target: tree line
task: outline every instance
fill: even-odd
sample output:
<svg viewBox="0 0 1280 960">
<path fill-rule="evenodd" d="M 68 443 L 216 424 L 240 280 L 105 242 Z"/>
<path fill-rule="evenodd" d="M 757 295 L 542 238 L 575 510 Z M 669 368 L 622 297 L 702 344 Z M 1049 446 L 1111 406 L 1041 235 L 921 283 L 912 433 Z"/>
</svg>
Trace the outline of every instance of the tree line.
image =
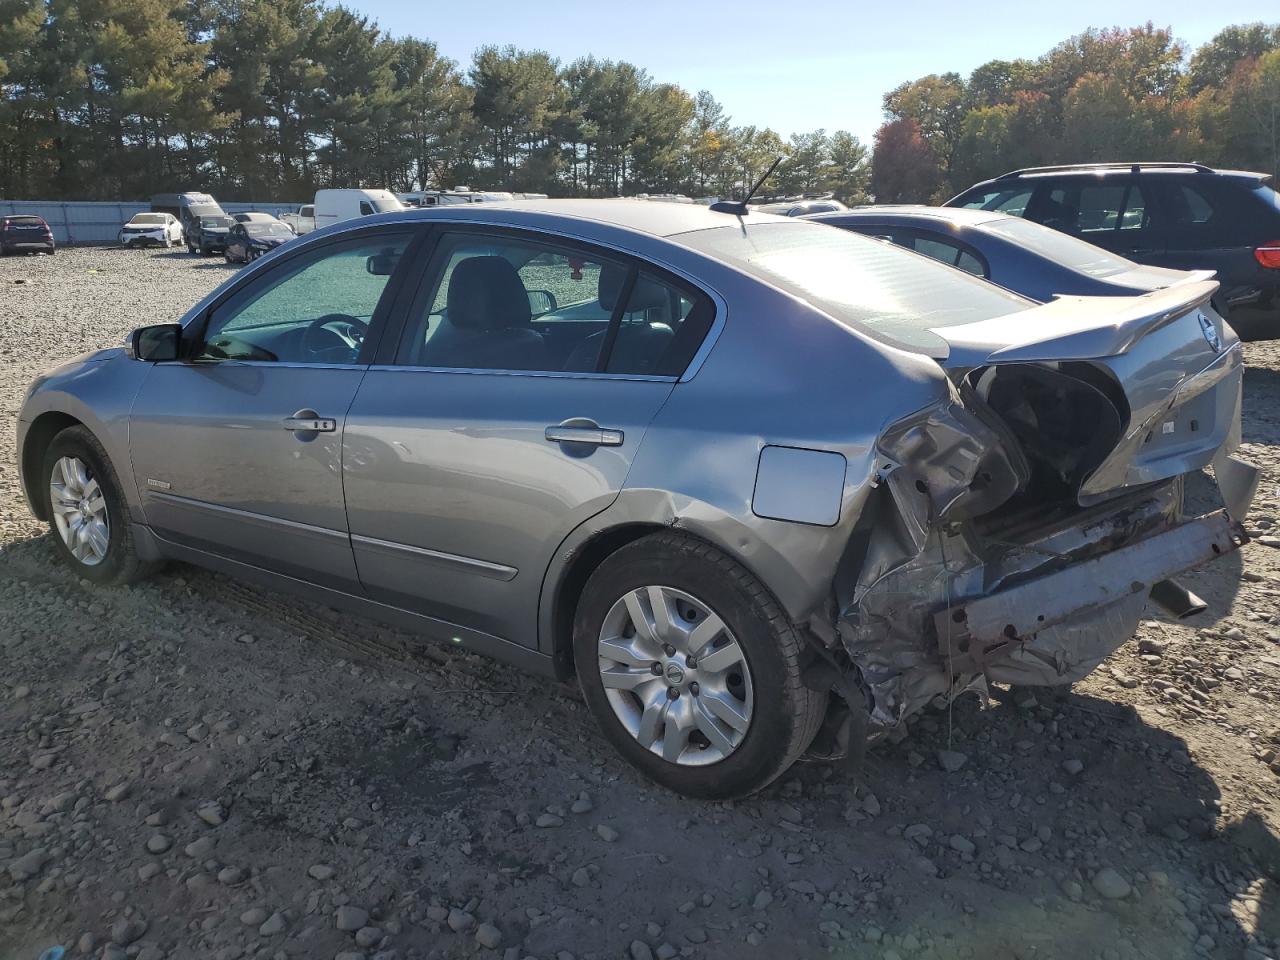
<svg viewBox="0 0 1280 960">
<path fill-rule="evenodd" d="M 819 130 L 783 138 L 767 127 L 736 123 L 708 90 L 694 94 L 655 79 L 639 66 L 586 56 L 565 64 L 539 51 L 484 46 L 463 66 L 443 56 L 429 39 L 392 37 L 352 10 L 315 0 L 0 0 L 0 197 L 60 199 L 139 199 L 171 189 L 205 189 L 227 199 L 301 199 L 323 186 L 377 185 L 399 191 L 457 186 L 581 196 L 674 192 L 695 196 L 738 194 L 781 154 L 787 157 L 766 190 L 783 193 L 832 191 L 847 202 L 944 199 L 975 181 L 1018 167 L 1065 162 L 1176 159 L 1280 173 L 1280 24 L 1230 26 L 1194 52 L 1154 25 L 1085 31 L 1035 59 L 991 60 L 967 76 L 942 72 L 904 83 L 884 95 L 885 124 L 875 134 L 874 154 L 847 131 Z"/>
<path fill-rule="evenodd" d="M 1256 24 L 1229 26 L 1191 54 L 1167 29 L 1147 25 L 1130 29 L 1090 30 L 1067 40 L 1037 59 L 994 60 L 975 69 L 966 79 L 955 73 L 932 74 L 896 87 L 884 96 L 885 123 L 875 134 L 870 190 L 879 202 L 920 201 L 950 197 L 974 182 L 1020 167 L 1097 161 L 1174 160 L 1265 172 L 1280 177 L 1280 25 Z"/>
<path fill-rule="evenodd" d="M 140 199 L 167 189 L 203 189 L 229 200 L 306 198 L 321 186 L 371 185 L 400 191 L 457 186 L 581 196 L 668 192 L 726 196 L 760 176 L 779 153 L 791 158 L 771 188 L 789 191 L 833 191 L 854 202 L 864 198 L 869 168 L 866 148 L 849 132 L 797 134 L 785 140 L 771 129 L 735 124 L 709 91 L 691 95 L 675 84 L 658 82 L 639 66 L 586 56 L 565 65 L 542 52 L 484 46 L 465 68 L 443 56 L 428 39 L 391 37 L 355 11 L 316 0 L 0 0 L 0 196 L 25 198 Z"/>
</svg>

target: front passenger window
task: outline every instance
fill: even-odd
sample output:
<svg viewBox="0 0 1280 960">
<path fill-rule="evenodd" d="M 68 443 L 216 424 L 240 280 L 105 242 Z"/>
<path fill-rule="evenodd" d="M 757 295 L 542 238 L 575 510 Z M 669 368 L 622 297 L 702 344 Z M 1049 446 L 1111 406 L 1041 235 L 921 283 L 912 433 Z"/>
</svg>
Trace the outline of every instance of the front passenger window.
<svg viewBox="0 0 1280 960">
<path fill-rule="evenodd" d="M 289 259 L 259 276 L 213 310 L 205 331 L 204 342 L 195 359 L 301 363 L 354 364 L 394 271 L 411 240 L 409 233 L 394 233 L 327 244 L 309 253 Z"/>
</svg>

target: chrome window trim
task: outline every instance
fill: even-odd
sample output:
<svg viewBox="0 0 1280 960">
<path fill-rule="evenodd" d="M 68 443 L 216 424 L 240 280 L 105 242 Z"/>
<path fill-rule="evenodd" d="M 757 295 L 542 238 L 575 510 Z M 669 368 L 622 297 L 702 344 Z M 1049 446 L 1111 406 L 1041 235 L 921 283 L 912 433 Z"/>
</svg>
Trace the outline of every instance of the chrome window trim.
<svg viewBox="0 0 1280 960">
<path fill-rule="evenodd" d="M 277 361 L 203 358 L 186 361 L 181 360 L 156 362 L 155 366 L 178 367 L 193 367 L 234 365 L 238 366 L 270 368 L 352 370 L 361 371 L 369 369 L 369 364 L 312 363 L 301 361 Z"/>
<path fill-rule="evenodd" d="M 393 556 L 408 554 L 412 556 L 441 562 L 446 565 L 458 567 L 468 572 L 505 582 L 511 581 L 518 573 L 517 568 L 508 565 L 421 547 L 376 538 L 363 535 L 351 534 L 350 538 L 353 544 L 381 550 Z"/>
<path fill-rule="evenodd" d="M 620 243 L 585 237 L 565 229 L 531 224 L 510 218 L 483 218 L 452 215 L 452 211 L 465 209 L 462 205 L 449 206 L 450 215 L 442 216 L 436 213 L 437 208 L 421 208 L 405 216 L 401 214 L 380 214 L 390 219 L 373 225 L 365 218 L 356 218 L 313 231 L 276 250 L 283 250 L 280 259 L 303 255 L 310 246 L 344 239 L 350 234 L 365 232 L 372 234 L 384 229 L 393 232 L 398 228 L 447 230 L 452 225 L 505 229 L 549 236 L 612 251 L 639 262 L 652 264 L 680 278 L 711 298 L 715 308 L 715 316 L 703 341 L 680 376 L 660 379 L 687 382 L 700 370 L 727 324 L 728 303 L 718 289 L 665 258 L 652 257 Z M 183 316 L 179 322 L 185 329 L 210 309 L 230 298 L 259 273 L 263 264 L 277 262 L 276 251 L 272 251 L 236 274 L 237 283 L 225 291 L 220 286 L 205 297 Z M 642 233 L 647 237 L 687 251 L 670 236 Z M 599 226 L 597 221 L 557 214 L 562 219 Z M 639 379 L 623 375 L 606 375 L 611 378 Z M 697 256 L 706 256 L 695 251 L 688 251 Z M 628 227 L 614 227 L 625 232 Z"/>
<path fill-rule="evenodd" d="M 369 367 L 369 371 L 390 372 L 455 374 L 514 376 L 521 376 L 545 378 L 634 381 L 649 382 L 676 383 L 681 379 L 673 376 L 639 375 L 595 372 L 565 371 L 550 371 L 418 366 L 391 364 L 374 364 Z"/>
</svg>

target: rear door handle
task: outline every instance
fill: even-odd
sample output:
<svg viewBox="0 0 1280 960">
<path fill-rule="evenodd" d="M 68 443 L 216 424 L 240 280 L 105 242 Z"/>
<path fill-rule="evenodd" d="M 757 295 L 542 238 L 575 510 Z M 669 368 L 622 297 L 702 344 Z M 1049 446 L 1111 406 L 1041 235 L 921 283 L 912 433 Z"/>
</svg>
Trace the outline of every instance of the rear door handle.
<svg viewBox="0 0 1280 960">
<path fill-rule="evenodd" d="M 622 446 L 625 436 L 622 430 L 602 428 L 598 426 L 561 425 L 547 426 L 543 435 L 548 442 L 588 444 L 598 446 Z"/>
<path fill-rule="evenodd" d="M 297 432 L 336 432 L 336 420 L 331 418 L 315 417 L 305 417 L 293 416 L 283 419 L 284 429 Z"/>
</svg>

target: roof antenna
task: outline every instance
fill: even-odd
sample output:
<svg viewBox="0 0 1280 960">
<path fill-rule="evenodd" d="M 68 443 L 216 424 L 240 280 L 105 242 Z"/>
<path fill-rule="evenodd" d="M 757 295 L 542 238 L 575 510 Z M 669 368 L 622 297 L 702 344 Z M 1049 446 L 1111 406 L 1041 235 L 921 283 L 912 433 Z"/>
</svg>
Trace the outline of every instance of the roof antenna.
<svg viewBox="0 0 1280 960">
<path fill-rule="evenodd" d="M 783 156 L 779 155 L 761 178 L 752 187 L 741 201 L 719 201 L 711 205 L 709 209 L 715 212 L 729 213 L 738 216 L 744 216 L 749 212 L 747 206 L 749 202 L 782 161 Z"/>
</svg>

